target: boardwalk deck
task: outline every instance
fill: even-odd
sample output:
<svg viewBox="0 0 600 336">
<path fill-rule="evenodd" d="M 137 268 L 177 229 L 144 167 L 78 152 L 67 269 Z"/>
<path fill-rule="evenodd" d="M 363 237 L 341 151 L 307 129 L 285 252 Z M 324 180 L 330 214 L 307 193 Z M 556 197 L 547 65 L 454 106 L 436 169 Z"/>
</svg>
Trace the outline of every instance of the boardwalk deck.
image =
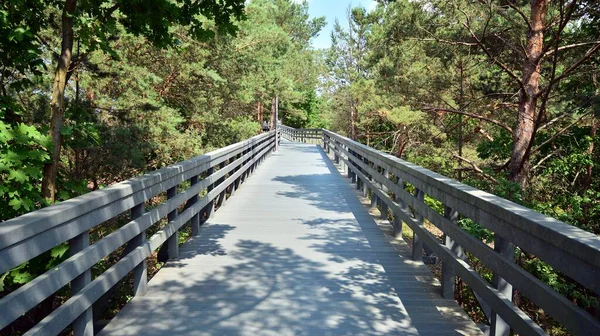
<svg viewBox="0 0 600 336">
<path fill-rule="evenodd" d="M 279 152 L 269 157 L 220 210 L 202 228 L 200 234 L 181 247 L 179 258 L 167 263 L 150 282 L 147 295 L 133 299 L 103 330 L 103 335 L 423 335 L 472 335 L 482 333 L 454 301 L 441 299 L 439 285 L 426 267 L 403 256 L 404 247 L 402 242 L 391 243 L 359 200 L 348 182 L 317 146 L 282 142 Z"/>
</svg>

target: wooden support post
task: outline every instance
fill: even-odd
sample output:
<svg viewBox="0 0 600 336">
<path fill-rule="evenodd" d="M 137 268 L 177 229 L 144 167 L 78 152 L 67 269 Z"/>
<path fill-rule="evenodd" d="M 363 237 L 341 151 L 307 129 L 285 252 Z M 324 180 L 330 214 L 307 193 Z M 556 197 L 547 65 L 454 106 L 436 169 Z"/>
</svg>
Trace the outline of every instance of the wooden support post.
<svg viewBox="0 0 600 336">
<path fill-rule="evenodd" d="M 215 206 L 214 197 L 209 203 L 207 206 L 206 215 L 204 221 L 208 219 L 213 216 L 215 210 Z M 211 184 L 207 187 L 207 193 L 209 193 L 214 189 L 215 183 Z M 214 172 L 214 167 L 212 167 L 207 170 L 207 175 L 209 176 L 213 174 Z"/>
<path fill-rule="evenodd" d="M 89 308 L 73 321 L 72 326 L 74 335 L 79 336 L 94 336 L 93 317 L 93 312 L 92 308 Z M 73 238 L 69 241 L 70 249 L 70 254 L 73 255 L 81 251 L 89 246 L 89 231 L 86 231 Z M 80 275 L 75 278 L 71 281 L 71 291 L 72 295 L 75 295 L 91 282 L 91 269 L 87 269 Z"/>
<path fill-rule="evenodd" d="M 371 194 L 371 201 L 370 205 L 371 209 L 373 209 L 377 208 L 378 202 L 378 198 L 376 194 L 372 191 Z"/>
<path fill-rule="evenodd" d="M 381 204 L 380 214 L 380 218 L 386 220 L 384 219 L 388 219 L 388 207 L 386 203 L 382 201 Z"/>
<path fill-rule="evenodd" d="M 226 187 L 221 193 L 218 198 L 217 202 L 217 206 L 220 208 L 225 200 L 226 194 Z M 217 185 L 219 185 L 223 183 L 225 179 L 225 177 L 221 177 L 217 182 Z M 219 166 L 220 169 L 222 169 L 227 165 L 226 162 L 222 162 Z"/>
<path fill-rule="evenodd" d="M 419 236 L 413 231 L 413 235 L 412 258 L 414 260 L 422 260 L 423 248 L 423 242 Z M 415 189 L 415 196 L 417 199 L 417 201 L 424 202 L 424 192 L 418 189 Z M 415 217 L 419 224 L 423 224 L 424 220 L 423 216 L 415 212 Z"/>
<path fill-rule="evenodd" d="M 190 220 L 190 222 L 191 232 L 192 236 L 196 236 L 199 234 L 200 218 L 200 213 L 196 213 Z M 190 183 L 192 187 L 193 186 L 196 185 L 199 181 L 199 180 L 198 176 L 194 176 L 190 179 Z M 191 205 L 197 202 L 199 198 L 199 194 L 195 194 L 190 200 L 190 205 Z"/>
<path fill-rule="evenodd" d="M 510 333 L 510 327 L 497 313 L 492 310 L 491 313 L 489 335 L 496 336 L 508 336 Z M 494 239 L 494 250 L 507 259 L 514 260 L 515 248 L 513 244 L 496 233 Z M 505 296 L 508 300 L 512 301 L 512 285 L 495 273 L 493 275 L 492 282 L 493 286 Z"/>
<path fill-rule="evenodd" d="M 275 122 L 275 142 L 274 151 L 277 152 L 279 147 L 279 141 L 278 137 L 279 131 L 279 119 L 278 110 L 279 100 L 277 95 L 274 100 L 274 105 L 275 119 L 274 124 Z"/>
<path fill-rule="evenodd" d="M 178 230 L 176 230 L 167 240 L 168 259 L 173 259 L 177 258 L 179 254 L 178 243 Z M 167 190 L 167 199 L 171 199 L 177 195 L 177 185 Z M 167 215 L 168 222 L 172 221 L 177 217 L 178 211 L 176 208 Z"/>
<path fill-rule="evenodd" d="M 381 213 L 380 218 L 383 219 L 387 219 L 388 217 L 388 207 L 386 203 L 382 200 L 380 200 L 380 211 Z M 384 169 L 382 172 L 385 178 L 389 180 L 389 172 Z M 382 183 L 382 191 L 387 194 L 389 194 L 389 191 L 387 187 Z"/>
<path fill-rule="evenodd" d="M 456 278 L 454 269 L 450 263 L 442 262 L 442 296 L 447 299 L 454 299 L 454 293 Z M 447 235 L 445 235 L 445 246 L 449 248 L 453 252 L 454 252 L 459 259 L 463 259 L 464 255 L 462 248 Z M 444 216 L 451 221 L 453 225 L 457 225 L 458 217 L 458 213 L 446 205 Z"/>
<path fill-rule="evenodd" d="M 147 262 L 145 258 L 141 263 L 136 266 L 133 271 L 133 291 L 135 296 L 142 296 L 146 294 L 147 290 L 148 277 L 147 272 Z M 144 204 L 142 203 L 135 206 L 131 209 L 131 219 L 133 220 L 140 217 L 144 214 Z M 146 233 L 147 232 L 143 231 L 133 238 L 131 242 L 136 246 L 142 246 L 146 241 Z"/>
</svg>

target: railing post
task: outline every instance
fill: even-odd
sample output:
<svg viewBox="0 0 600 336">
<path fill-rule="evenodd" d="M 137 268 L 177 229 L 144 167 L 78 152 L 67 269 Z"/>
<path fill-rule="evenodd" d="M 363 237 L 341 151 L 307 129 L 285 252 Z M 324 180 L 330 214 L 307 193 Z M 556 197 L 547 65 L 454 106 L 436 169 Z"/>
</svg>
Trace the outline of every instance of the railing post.
<svg viewBox="0 0 600 336">
<path fill-rule="evenodd" d="M 167 245 L 168 259 L 173 259 L 177 258 L 179 254 L 178 243 L 178 230 L 174 230 L 176 231 L 167 239 Z M 177 195 L 177 185 L 167 190 L 167 199 L 171 199 Z M 167 217 L 169 223 L 177 217 L 178 211 L 179 210 L 175 209 L 169 213 Z"/>
<path fill-rule="evenodd" d="M 455 284 L 456 280 L 455 273 L 454 269 L 451 264 L 446 262 L 442 262 L 442 296 L 447 299 L 453 299 L 454 297 Z M 449 248 L 456 255 L 458 259 L 463 259 L 463 253 L 462 248 L 447 235 L 444 235 L 445 242 L 445 246 Z M 444 217 L 448 219 L 456 226 L 458 219 L 458 213 L 451 208 L 445 205 L 445 210 Z"/>
<path fill-rule="evenodd" d="M 497 313 L 492 310 L 490 320 L 490 330 L 489 335 L 496 336 L 508 336 L 510 333 L 510 327 Z M 515 249 L 514 245 L 507 240 L 495 233 L 494 244 L 494 250 L 507 259 L 514 260 L 514 255 Z M 494 272 L 492 282 L 493 286 L 505 296 L 508 300 L 512 301 L 512 285 L 495 273 Z"/>
<path fill-rule="evenodd" d="M 387 203 L 384 202 L 386 201 L 380 200 L 380 207 L 381 205 L 380 214 L 380 218 L 383 219 L 387 219 L 388 217 L 388 208 Z M 389 179 L 389 173 L 384 168 L 383 173 L 384 177 L 387 179 Z M 384 193 L 388 193 L 388 189 L 382 182 L 382 190 Z"/>
<path fill-rule="evenodd" d="M 373 209 L 377 208 L 378 204 L 378 196 L 375 194 L 374 190 L 371 190 L 371 201 L 370 205 L 371 209 Z"/>
<path fill-rule="evenodd" d="M 218 197 L 217 204 L 218 207 L 221 207 L 226 197 L 226 189 L 225 187 Z M 222 176 L 217 182 L 218 185 L 223 184 L 226 178 L 225 177 L 225 176 Z M 226 162 L 222 162 L 219 166 L 219 169 L 222 169 L 227 165 Z M 255 164 L 257 165 L 258 164 L 258 160 Z"/>
<path fill-rule="evenodd" d="M 147 290 L 147 262 L 145 258 L 141 263 L 136 266 L 133 271 L 133 291 L 135 296 L 142 296 L 146 294 Z M 144 202 L 135 206 L 131 210 L 131 219 L 133 220 L 142 216 L 144 212 Z M 132 245 L 139 246 L 145 243 L 146 239 L 146 234 L 145 230 L 132 239 Z"/>
<path fill-rule="evenodd" d="M 354 171 L 350 169 L 350 166 L 348 169 L 348 174 L 351 179 L 352 184 L 353 183 L 356 183 L 357 179 L 357 176 Z M 347 148 L 348 152 L 349 153 L 350 153 L 353 158 L 355 154 L 354 153 L 351 149 Z M 353 160 L 352 160 L 349 155 L 349 161 L 348 159 L 349 165 L 354 165 Z"/>
<path fill-rule="evenodd" d="M 422 260 L 423 248 L 423 242 L 419 236 L 413 231 L 413 236 L 412 259 L 415 260 Z M 415 196 L 417 199 L 417 201 L 424 202 L 424 192 L 416 188 L 415 189 Z M 419 225 L 424 223 L 424 217 L 420 214 L 415 211 L 415 217 Z"/>
<path fill-rule="evenodd" d="M 200 218 L 200 213 L 195 213 L 190 220 L 191 234 L 192 236 L 196 236 L 199 234 Z M 199 181 L 199 180 L 198 176 L 193 176 L 190 180 L 190 185 L 192 186 L 196 185 Z M 190 205 L 191 205 L 195 204 L 198 200 L 200 195 L 196 194 L 189 200 Z"/>
<path fill-rule="evenodd" d="M 93 319 L 93 309 L 90 307 L 72 322 L 72 326 L 74 335 L 79 336 L 94 336 Z M 89 246 L 90 243 L 89 238 L 89 231 L 86 231 L 75 237 L 69 241 L 70 255 L 74 255 Z M 71 281 L 71 291 L 72 295 L 75 295 L 91 282 L 91 269 L 87 269 L 80 275 L 75 278 Z"/>
</svg>

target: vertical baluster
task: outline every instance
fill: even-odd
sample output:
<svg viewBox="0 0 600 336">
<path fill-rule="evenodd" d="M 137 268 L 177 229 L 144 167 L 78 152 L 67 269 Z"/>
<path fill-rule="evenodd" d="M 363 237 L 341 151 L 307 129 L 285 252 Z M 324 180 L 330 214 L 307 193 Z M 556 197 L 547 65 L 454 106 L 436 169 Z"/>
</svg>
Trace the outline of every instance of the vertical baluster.
<svg viewBox="0 0 600 336">
<path fill-rule="evenodd" d="M 217 206 L 220 208 L 225 200 L 226 194 L 226 187 L 221 193 L 218 198 L 217 202 Z M 226 160 L 219 165 L 219 169 L 223 169 L 227 165 Z M 218 185 L 222 184 L 225 180 L 226 178 L 227 177 L 223 176 L 217 182 Z"/>
<path fill-rule="evenodd" d="M 192 236 L 196 236 L 199 234 L 200 218 L 200 213 L 196 213 L 198 214 L 193 215 L 190 221 L 191 232 Z M 195 195 L 190 198 L 189 202 L 190 206 L 198 202 L 199 196 L 197 192 Z M 199 181 L 199 180 L 198 176 L 193 176 L 190 180 L 190 185 L 192 186 L 196 185 Z"/>
<path fill-rule="evenodd" d="M 388 207 L 387 203 L 383 200 L 381 200 L 380 203 L 380 218 L 383 219 L 387 219 L 388 217 Z M 388 188 L 384 185 L 386 184 L 382 183 L 382 191 L 387 194 L 388 194 Z M 383 169 L 383 174 L 386 179 L 389 179 L 389 174 L 387 170 Z"/>
<path fill-rule="evenodd" d="M 142 296 L 146 294 L 147 290 L 147 262 L 145 258 L 141 263 L 136 266 L 133 271 L 133 290 L 135 296 Z M 144 212 L 144 204 L 142 203 L 135 206 L 131 209 L 131 219 L 133 220 L 138 218 L 142 216 Z M 135 246 L 139 246 L 143 245 L 146 241 L 146 234 L 145 230 L 131 240 L 131 244 Z"/>
<path fill-rule="evenodd" d="M 442 297 L 449 299 L 454 299 L 455 280 L 456 282 L 455 272 L 451 264 L 443 261 L 442 266 Z M 463 259 L 463 253 L 462 248 L 447 235 L 444 236 L 445 242 L 445 246 L 449 248 L 459 259 Z M 453 225 L 457 225 L 458 217 L 458 213 L 451 208 L 445 205 L 445 211 L 444 216 L 451 221 Z"/>
<path fill-rule="evenodd" d="M 349 159 L 349 165 L 351 165 L 355 167 L 354 161 L 352 160 L 355 156 L 355 155 L 354 151 L 353 151 L 346 146 L 349 154 L 350 152 Z M 357 177 L 354 171 L 351 170 L 349 166 L 348 173 L 349 177 L 351 178 L 351 182 L 354 183 L 356 183 Z"/>
<path fill-rule="evenodd" d="M 497 336 L 508 336 L 510 333 L 510 327 L 496 312 L 492 311 L 490 321 L 490 335 Z M 494 250 L 506 258 L 514 261 L 515 248 L 513 244 L 496 233 L 494 239 Z M 492 282 L 493 286 L 512 302 L 512 285 L 495 273 L 494 272 Z"/>
<path fill-rule="evenodd" d="M 356 179 L 356 186 L 357 190 L 360 190 L 362 187 L 363 182 L 362 181 L 362 177 L 359 177 L 357 174 Z M 362 160 L 361 155 L 355 152 L 355 155 L 354 155 L 357 161 L 358 161 Z M 357 170 L 362 172 L 362 170 L 359 166 L 355 164 L 355 166 L 357 169 Z"/>
<path fill-rule="evenodd" d="M 206 214 L 206 219 L 207 219 L 213 216 L 214 212 L 214 198 L 209 202 L 208 207 Z M 212 183 L 207 187 L 207 194 L 211 193 L 215 186 L 215 185 L 216 184 Z M 214 167 L 212 167 L 207 170 L 208 179 L 213 173 L 214 175 Z"/>
<path fill-rule="evenodd" d="M 423 252 L 423 242 L 419 236 L 413 231 L 413 237 L 412 260 L 421 260 Z M 419 202 L 424 202 L 424 192 L 416 188 L 415 189 L 415 196 Z M 419 225 L 423 224 L 425 218 L 415 210 L 415 217 Z"/>
<path fill-rule="evenodd" d="M 397 237 L 402 235 L 402 228 L 403 222 L 402 222 L 397 214 L 394 214 L 394 220 L 393 224 L 395 236 Z M 394 199 L 400 206 L 402 210 L 401 211 L 407 212 L 407 205 L 405 201 L 398 195 L 394 194 Z M 397 183 L 399 187 L 404 191 L 406 187 L 406 183 L 402 179 L 398 178 Z"/>
<path fill-rule="evenodd" d="M 173 259 L 177 258 L 179 253 L 178 244 L 178 230 L 174 230 L 176 231 L 167 239 L 168 259 Z M 167 190 L 167 199 L 171 199 L 177 195 L 177 185 Z M 169 213 L 167 217 L 169 223 L 177 217 L 178 211 L 179 210 L 175 209 Z"/>
<path fill-rule="evenodd" d="M 72 326 L 74 335 L 79 336 L 94 336 L 93 321 L 93 312 L 92 308 L 89 308 L 73 321 Z M 89 231 L 86 231 L 75 237 L 70 240 L 69 243 L 70 254 L 73 255 L 88 247 L 90 243 Z M 75 295 L 91 282 L 91 269 L 88 269 L 71 281 L 71 291 L 72 295 Z"/>
</svg>

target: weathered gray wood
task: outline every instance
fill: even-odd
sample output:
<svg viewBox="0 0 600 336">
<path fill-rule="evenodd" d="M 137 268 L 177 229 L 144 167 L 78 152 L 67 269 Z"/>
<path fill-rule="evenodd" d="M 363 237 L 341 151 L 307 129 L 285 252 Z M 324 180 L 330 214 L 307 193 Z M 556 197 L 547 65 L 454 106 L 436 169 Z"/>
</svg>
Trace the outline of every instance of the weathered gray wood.
<svg viewBox="0 0 600 336">
<path fill-rule="evenodd" d="M 191 232 L 192 236 L 194 236 L 198 235 L 200 223 L 200 214 L 198 213 L 191 218 L 190 223 Z M 190 183 L 191 187 L 195 186 L 199 181 L 199 176 L 195 176 L 190 179 Z M 189 204 L 192 205 L 198 202 L 199 196 L 199 194 L 195 194 L 189 201 Z M 211 176 L 214 172 L 214 168 L 210 168 L 207 172 Z"/>
<path fill-rule="evenodd" d="M 215 164 L 222 162 L 248 147 L 256 146 L 261 147 L 272 143 L 272 138 L 262 136 L 227 147 L 234 151 L 229 153 L 218 150 L 191 160 L 127 181 L 116 184 L 105 189 L 87 194 L 51 207 L 45 208 L 5 222 L 0 224 L 0 259 L 4 261 L 0 265 L 0 273 L 3 273 L 67 240 L 72 238 L 150 198 L 188 179 L 205 171 Z M 185 170 L 179 175 L 173 175 L 180 167 L 190 166 L 190 162 L 196 164 L 193 168 Z M 20 241 L 13 240 L 23 235 L 27 237 Z M 2 247 L 2 242 L 8 242 L 6 246 Z M 89 198 L 92 193 L 97 198 Z M 45 227 L 49 228 L 45 231 L 40 229 Z M 215 158 L 213 164 L 210 158 Z M 51 212 L 47 209 L 56 209 Z"/>
<path fill-rule="evenodd" d="M 133 291 L 135 296 L 142 296 L 146 294 L 147 290 L 148 277 L 147 270 L 147 262 L 145 258 L 141 263 L 134 268 L 133 275 Z M 136 206 L 131 209 L 131 219 L 135 220 L 140 217 L 144 214 L 144 205 L 143 203 Z M 146 230 L 141 230 L 143 231 L 136 236 L 130 241 L 135 245 L 142 246 L 146 240 Z M 197 184 L 197 176 L 195 180 L 196 183 L 192 183 L 192 185 Z"/>
<path fill-rule="evenodd" d="M 456 275 L 453 269 L 451 264 L 447 263 L 442 263 L 442 277 L 441 281 L 442 287 L 442 297 L 449 299 L 453 299 L 456 279 Z M 451 251 L 457 255 L 457 258 L 462 258 L 462 249 L 452 239 L 448 234 L 444 235 L 445 244 Z M 451 222 L 456 225 L 458 218 L 458 213 L 450 208 L 445 206 L 445 212 L 444 216 Z"/>
<path fill-rule="evenodd" d="M 153 236 L 143 245 L 134 250 L 93 281 L 76 295 L 72 297 L 28 332 L 27 335 L 54 335 L 59 333 L 72 321 L 103 295 L 105 289 L 113 286 L 151 253 L 165 242 L 183 225 L 206 206 L 208 202 L 238 178 L 241 173 L 250 167 L 252 163 L 263 157 L 272 147 L 268 147 L 262 150 L 253 161 L 248 163 L 240 170 L 233 174 L 211 192 L 206 195 L 198 202 L 194 204 L 180 214 L 171 222 Z M 186 193 L 181 193 L 174 197 L 180 197 Z M 4 316 L 0 315 L 1 322 Z M 4 297 L 0 302 L 4 301 Z"/>
<path fill-rule="evenodd" d="M 508 336 L 510 333 L 510 326 L 492 309 L 490 320 L 490 327 L 489 334 L 495 336 Z M 514 258 L 515 248 L 511 243 L 496 233 L 494 241 L 494 250 L 511 262 Z M 513 292 L 512 294 L 513 286 L 505 279 L 503 279 L 499 273 L 495 272 L 493 275 L 492 284 L 506 297 L 512 301 Z"/>
<path fill-rule="evenodd" d="M 586 330 L 600 330 L 597 321 L 586 312 L 575 306 L 563 297 L 520 268 L 509 262 L 505 262 L 506 259 L 499 259 L 497 254 L 489 253 L 490 249 L 480 241 L 476 240 L 428 207 L 423 202 L 418 201 L 404 190 L 372 170 L 370 172 L 376 180 L 382 181 L 396 194 L 400 196 L 400 200 L 406 200 L 410 206 L 419 213 L 423 214 L 434 224 L 451 237 L 458 239 L 460 244 L 466 246 L 468 250 L 480 259 L 484 264 L 508 279 L 524 294 L 535 302 L 547 312 L 556 317 L 559 321 L 576 334 L 582 333 Z M 411 216 L 406 215 L 405 219 L 413 220 Z M 370 169 L 359 162 L 363 169 Z M 400 208 L 404 208 L 400 204 L 394 204 Z M 335 149 L 340 149 L 333 144 L 331 146 Z M 489 308 L 483 307 L 486 313 Z M 480 297 L 477 291 L 476 296 Z M 582 328 L 582 324 L 587 326 Z"/>
<path fill-rule="evenodd" d="M 78 317 L 73 322 L 73 334 L 76 336 L 94 336 L 93 317 L 93 312 L 91 308 L 88 308 Z M 69 241 L 70 248 L 69 253 L 73 255 L 83 250 L 89 246 L 90 242 L 90 238 L 89 231 L 87 231 Z M 78 276 L 71 281 L 71 294 L 75 295 L 91 282 L 91 269 L 84 270 L 80 276 Z"/>
<path fill-rule="evenodd" d="M 92 192 L 28 214 L 0 223 L 0 249 L 1 249 L 45 231 L 81 216 L 93 210 L 97 209 L 161 182 L 176 177 L 180 177 L 172 181 L 169 187 L 189 179 L 192 175 L 187 176 L 188 171 L 206 163 L 213 162 L 217 165 L 220 160 L 224 160 L 244 149 L 252 146 L 273 137 L 274 132 L 269 132 L 232 145 L 156 171 L 127 181 L 121 182 L 106 188 Z M 159 193 L 169 188 L 166 188 Z"/>
<path fill-rule="evenodd" d="M 421 260 L 423 253 L 423 242 L 415 230 L 413 230 L 412 254 L 412 260 Z M 415 191 L 415 198 L 420 202 L 424 202 L 424 192 L 416 188 Z M 413 215 L 419 225 L 423 225 L 424 221 L 424 216 L 417 212 Z"/>
<path fill-rule="evenodd" d="M 597 280 L 600 264 L 600 238 L 594 235 L 509 201 L 463 184 L 382 152 L 373 149 L 331 132 L 323 131 L 333 139 L 342 142 L 358 153 L 367 156 L 369 160 L 381 166 L 437 199 L 494 232 L 503 232 L 505 237 L 518 246 L 527 246 L 527 250 L 592 290 L 600 294 L 600 284 Z"/>
<path fill-rule="evenodd" d="M 180 257 L 164 267 L 150 282 L 149 294 L 143 298 L 136 298 L 106 327 L 102 335 L 158 335 L 167 333 L 171 335 L 267 334 L 330 335 L 340 334 L 363 335 L 406 334 L 437 335 L 447 333 L 476 335 L 481 333 L 453 301 L 439 299 L 439 287 L 422 264 L 418 266 L 398 254 L 354 195 L 350 187 L 316 146 L 282 143 L 278 155 L 271 157 L 201 229 L 200 235 L 181 247 Z"/>
<path fill-rule="evenodd" d="M 414 217 L 388 198 L 369 181 L 368 181 L 361 171 L 356 170 L 357 175 L 364 179 L 364 183 L 374 190 L 383 199 L 387 198 L 389 207 L 422 239 L 424 243 L 428 244 L 436 254 L 445 262 L 450 263 L 460 277 L 491 306 L 509 323 L 514 330 L 521 334 L 532 335 L 545 335 L 544 331 L 536 324 L 523 312 L 512 304 L 501 292 L 494 288 L 463 260 L 454 258 L 452 251 L 443 245 L 439 244 L 434 236 L 420 223 Z"/>
<path fill-rule="evenodd" d="M 172 236 L 168 238 L 166 243 L 167 247 L 168 258 L 173 259 L 177 258 L 179 254 L 179 239 L 178 230 L 175 230 Z M 177 186 L 167 189 L 167 199 L 173 199 L 177 194 Z M 178 214 L 178 210 L 174 208 L 167 216 L 168 222 L 174 221 Z"/>
<path fill-rule="evenodd" d="M 92 246 L 87 247 L 53 269 L 36 278 L 0 300 L 0 312 L 0 329 L 7 325 L 12 321 L 23 314 L 69 282 L 84 274 L 92 266 L 102 258 L 127 242 L 137 244 L 134 240 L 139 239 L 147 228 L 188 200 L 205 188 L 224 176 L 242 163 L 244 159 L 239 159 L 218 172 L 207 177 L 206 179 L 147 213 L 120 228 Z M 273 140 L 266 142 L 262 141 L 255 147 L 253 151 L 242 158 L 246 159 L 254 156 L 253 162 L 256 162 L 269 151 L 273 144 Z M 131 205 L 133 218 L 137 217 L 137 212 L 144 208 L 135 209 L 143 204 L 144 198 L 137 199 L 138 205 Z M 12 246 L 0 252 L 9 257 L 19 250 Z M 143 291 L 143 281 L 135 285 L 136 291 Z M 8 262 L 15 259 L 3 259 L 3 263 Z M 134 279 L 142 279 L 142 276 L 136 277 L 134 273 Z M 28 239 L 39 239 L 37 236 Z M 142 266 L 137 269 L 141 272 Z M 245 171 L 249 166 L 244 166 Z"/>
</svg>

